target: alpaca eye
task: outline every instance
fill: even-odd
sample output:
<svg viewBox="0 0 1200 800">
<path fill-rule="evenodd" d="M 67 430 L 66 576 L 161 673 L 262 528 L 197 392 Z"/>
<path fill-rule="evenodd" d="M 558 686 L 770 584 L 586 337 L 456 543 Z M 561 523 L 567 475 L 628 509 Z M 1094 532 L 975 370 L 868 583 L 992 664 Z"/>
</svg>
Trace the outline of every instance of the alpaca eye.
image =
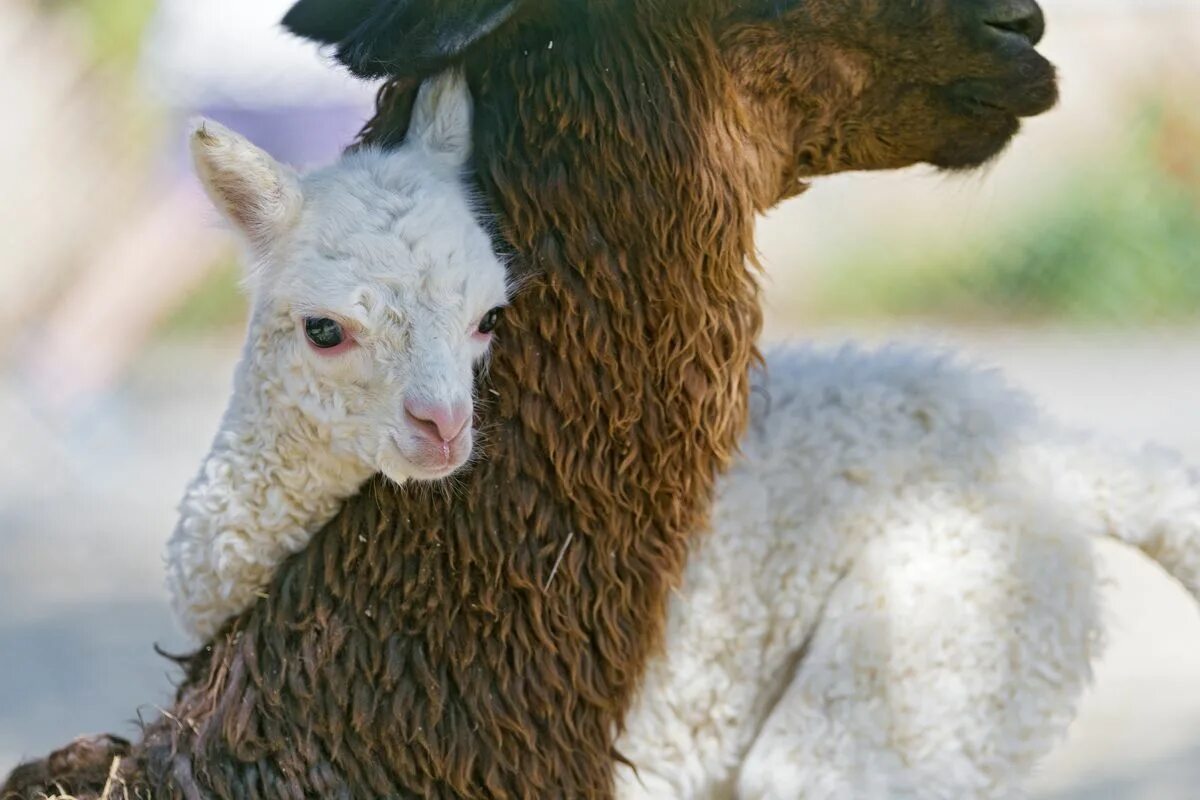
<svg viewBox="0 0 1200 800">
<path fill-rule="evenodd" d="M 306 337 L 313 346 L 319 349 L 329 349 L 340 345 L 346 338 L 342 326 L 330 318 L 304 318 L 304 328 Z"/>
<path fill-rule="evenodd" d="M 479 323 L 477 330 L 479 334 L 488 334 L 492 332 L 500 322 L 504 311 L 503 307 L 494 307 L 484 314 Z"/>
</svg>

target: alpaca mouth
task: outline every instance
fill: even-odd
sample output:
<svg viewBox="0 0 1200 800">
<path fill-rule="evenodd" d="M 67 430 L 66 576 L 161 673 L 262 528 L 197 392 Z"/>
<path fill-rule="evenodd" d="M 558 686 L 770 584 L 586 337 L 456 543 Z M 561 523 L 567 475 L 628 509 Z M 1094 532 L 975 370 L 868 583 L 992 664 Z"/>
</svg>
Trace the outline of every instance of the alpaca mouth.
<svg viewBox="0 0 1200 800">
<path fill-rule="evenodd" d="M 1035 116 L 1050 110 L 1058 101 L 1058 90 L 1055 69 L 1044 59 L 1040 65 L 1035 63 L 1022 65 L 1015 79 L 997 80 L 963 79 L 949 86 L 947 93 L 951 103 L 964 112 L 974 116 L 983 116 L 997 113 L 1019 118 Z"/>
<path fill-rule="evenodd" d="M 1003 150 L 1020 129 L 1022 119 L 1045 113 L 1057 103 L 1059 95 L 1056 68 L 1033 47 L 1042 29 L 1033 23 L 1031 31 L 1010 31 L 989 23 L 996 49 L 1000 51 L 1001 63 L 992 74 L 962 78 L 940 88 L 941 99 L 948 111 L 960 120 L 956 131 L 944 141 L 930 162 L 939 167 L 952 170 L 973 169 L 988 162 Z"/>
<path fill-rule="evenodd" d="M 1019 3 L 1002 3 L 985 14 L 983 22 L 986 31 L 997 40 L 1011 46 L 1022 46 L 1031 49 L 1041 42 L 1046 32 L 1046 20 L 1041 7 L 1036 3 L 1023 4 Z"/>
<path fill-rule="evenodd" d="M 424 438 L 398 433 L 393 433 L 392 440 L 396 451 L 406 466 L 407 478 L 419 480 L 438 480 L 448 476 L 463 466 L 469 458 L 472 449 L 473 435 L 469 425 L 450 441 L 435 442 Z"/>
<path fill-rule="evenodd" d="M 1020 118 L 1041 114 L 1054 106 L 1058 98 L 1057 74 L 1054 65 L 1035 49 L 1045 32 L 1045 21 L 1040 8 L 1034 3 L 1014 2 L 999 3 L 983 21 L 980 46 L 996 58 L 996 65 L 980 76 L 974 76 L 951 83 L 947 88 L 950 99 L 962 110 L 973 115 L 1004 113 Z"/>
</svg>

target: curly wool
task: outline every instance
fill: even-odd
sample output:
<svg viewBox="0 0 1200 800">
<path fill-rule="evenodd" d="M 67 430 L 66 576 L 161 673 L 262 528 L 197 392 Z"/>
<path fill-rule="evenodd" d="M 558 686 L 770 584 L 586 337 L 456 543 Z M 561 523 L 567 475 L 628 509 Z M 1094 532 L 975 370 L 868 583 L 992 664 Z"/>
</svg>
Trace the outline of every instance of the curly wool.
<svg viewBox="0 0 1200 800">
<path fill-rule="evenodd" d="M 334 516 L 342 501 L 375 472 L 369 464 L 332 446 L 332 426 L 319 424 L 298 409 L 295 396 L 278 377 L 289 370 L 298 383 L 302 376 L 296 364 L 279 363 L 283 357 L 272 333 L 252 323 L 251 335 L 238 370 L 233 397 L 209 452 L 180 504 L 180 519 L 167 547 L 168 588 L 177 617 L 187 630 L 198 637 L 210 637 L 227 619 L 253 604 L 285 556 L 302 550 L 314 532 Z"/>
<path fill-rule="evenodd" d="M 637 768 L 618 767 L 620 798 L 796 798 L 811 800 L 995 800 L 1020 796 L 1021 783 L 1071 723 L 1104 638 L 1093 540 L 1110 535 L 1142 549 L 1192 592 L 1200 595 L 1200 481 L 1170 454 L 1153 450 L 1130 452 L 1057 427 L 993 373 L 980 372 L 927 352 L 899 349 L 866 352 L 850 347 L 834 352 L 790 348 L 768 354 L 741 459 L 719 484 L 711 534 L 692 551 L 682 588 L 671 601 L 664 655 L 652 662 L 617 748 Z"/>
</svg>

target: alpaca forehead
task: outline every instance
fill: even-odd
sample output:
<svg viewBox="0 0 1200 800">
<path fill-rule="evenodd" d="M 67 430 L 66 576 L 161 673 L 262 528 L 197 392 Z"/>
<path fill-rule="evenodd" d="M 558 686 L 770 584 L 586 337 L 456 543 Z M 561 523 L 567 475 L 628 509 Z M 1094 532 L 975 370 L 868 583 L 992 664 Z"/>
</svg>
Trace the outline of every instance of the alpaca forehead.
<svg viewBox="0 0 1200 800">
<path fill-rule="evenodd" d="M 478 312 L 480 306 L 499 305 L 507 300 L 506 270 L 491 251 L 451 246 L 444 248 L 428 248 L 424 242 L 400 243 L 390 237 L 374 235 L 352 236 L 338 242 L 334 251 L 316 249 L 296 254 L 277 282 L 278 294 L 287 296 L 295 303 L 358 306 L 367 314 L 387 308 L 408 317 L 413 309 L 458 307 L 465 312 Z"/>
<path fill-rule="evenodd" d="M 303 191 L 309 224 L 325 230 L 327 234 L 360 231 L 375 231 L 410 237 L 434 233 L 451 234 L 472 230 L 483 233 L 472 214 L 470 195 L 457 172 L 448 169 L 415 148 L 403 147 L 395 151 L 366 150 L 348 154 L 332 166 L 309 174 L 303 180 Z"/>
<path fill-rule="evenodd" d="M 486 293 L 503 293 L 506 272 L 492 250 L 490 238 L 474 216 L 466 191 L 458 181 L 435 174 L 432 168 L 410 159 L 407 170 L 390 161 L 376 169 L 353 168 L 321 174 L 306 192 L 304 220 L 296 233 L 299 269 L 327 282 L 332 274 L 343 275 L 350 284 L 376 285 L 382 283 L 411 294 L 471 294 L 474 283 Z"/>
<path fill-rule="evenodd" d="M 420 309 L 463 314 L 477 313 L 507 300 L 507 271 L 490 248 L 490 241 L 477 225 L 458 220 L 453 231 L 444 224 L 440 230 L 412 225 L 382 229 L 369 225 L 312 226 L 299 232 L 274 284 L 277 295 L 295 305 L 350 312 L 355 317 L 365 316 L 364 323 L 388 311 L 394 316 L 411 317 Z"/>
</svg>

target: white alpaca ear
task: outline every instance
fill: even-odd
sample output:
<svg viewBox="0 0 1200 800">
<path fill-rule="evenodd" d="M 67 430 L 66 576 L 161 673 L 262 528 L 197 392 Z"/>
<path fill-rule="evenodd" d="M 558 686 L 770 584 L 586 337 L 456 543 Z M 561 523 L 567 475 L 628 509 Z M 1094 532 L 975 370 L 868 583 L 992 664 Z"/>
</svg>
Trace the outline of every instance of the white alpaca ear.
<svg viewBox="0 0 1200 800">
<path fill-rule="evenodd" d="M 193 124 L 190 142 L 196 173 L 211 200 L 227 219 L 236 226 L 253 247 L 261 251 L 269 249 L 279 236 L 291 226 L 303 202 L 299 180 L 294 172 L 238 134 L 211 120 L 199 119 Z"/>
<path fill-rule="evenodd" d="M 461 167 L 470 158 L 472 142 L 472 99 L 464 76 L 460 69 L 449 69 L 426 81 L 420 86 L 412 114 L 407 141 L 419 143 L 428 153 L 452 166 Z"/>
</svg>

